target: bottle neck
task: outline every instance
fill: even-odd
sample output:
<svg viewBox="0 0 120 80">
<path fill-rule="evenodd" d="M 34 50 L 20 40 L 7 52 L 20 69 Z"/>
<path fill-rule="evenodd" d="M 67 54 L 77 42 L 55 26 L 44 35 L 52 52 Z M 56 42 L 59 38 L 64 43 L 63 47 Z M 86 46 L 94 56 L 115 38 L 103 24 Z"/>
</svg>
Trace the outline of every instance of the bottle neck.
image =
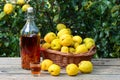
<svg viewBox="0 0 120 80">
<path fill-rule="evenodd" d="M 28 12 L 27 15 L 27 20 L 29 20 L 30 21 L 35 19 L 34 12 Z"/>
<path fill-rule="evenodd" d="M 30 23 L 34 23 L 35 17 L 33 12 L 29 13 L 27 13 L 27 23 L 30 22 Z"/>
<path fill-rule="evenodd" d="M 26 24 L 27 26 L 25 27 L 36 27 L 34 20 L 34 18 L 28 18 L 26 22 Z M 29 25 L 30 26 L 28 26 L 28 25 Z"/>
<path fill-rule="evenodd" d="M 27 22 L 34 23 L 34 18 L 27 18 L 27 21 L 25 22 L 29 23 Z"/>
</svg>

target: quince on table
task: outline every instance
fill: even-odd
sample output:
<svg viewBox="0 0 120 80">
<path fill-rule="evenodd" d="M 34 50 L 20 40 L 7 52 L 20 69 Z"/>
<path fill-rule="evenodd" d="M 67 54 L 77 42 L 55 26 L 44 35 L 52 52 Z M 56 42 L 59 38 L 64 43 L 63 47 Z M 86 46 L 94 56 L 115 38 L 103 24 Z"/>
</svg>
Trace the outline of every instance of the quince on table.
<svg viewBox="0 0 120 80">
<path fill-rule="evenodd" d="M 52 64 L 48 69 L 48 71 L 50 74 L 54 76 L 58 76 L 60 74 L 61 68 L 60 66 L 56 64 Z"/>
<path fill-rule="evenodd" d="M 91 73 L 93 70 L 93 65 L 91 61 L 82 61 L 78 64 L 79 66 L 79 70 L 83 73 Z"/>
<path fill-rule="evenodd" d="M 41 62 L 40 66 L 41 64 L 41 70 L 46 70 L 44 71 L 48 70 L 48 69 L 53 63 L 53 61 L 49 59 L 45 59 Z"/>
<path fill-rule="evenodd" d="M 69 63 L 66 67 L 66 73 L 71 76 L 74 76 L 78 74 L 79 73 L 79 69 L 77 65 L 72 63 L 70 65 Z"/>
</svg>

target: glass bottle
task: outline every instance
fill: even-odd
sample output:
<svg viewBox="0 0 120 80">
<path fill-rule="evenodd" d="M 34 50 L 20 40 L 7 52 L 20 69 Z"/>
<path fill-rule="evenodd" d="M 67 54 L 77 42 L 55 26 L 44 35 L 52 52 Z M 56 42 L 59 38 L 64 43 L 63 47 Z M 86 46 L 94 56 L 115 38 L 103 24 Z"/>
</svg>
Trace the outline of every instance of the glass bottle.
<svg viewBox="0 0 120 80">
<path fill-rule="evenodd" d="M 21 65 L 23 69 L 28 69 L 29 71 L 30 67 L 30 64 L 31 62 L 36 63 L 40 62 L 40 34 L 39 30 L 36 26 L 34 20 L 34 11 L 32 7 L 29 7 L 27 11 L 27 19 L 26 23 L 22 29 L 21 31 L 20 42 L 20 49 L 21 61 Z"/>
</svg>

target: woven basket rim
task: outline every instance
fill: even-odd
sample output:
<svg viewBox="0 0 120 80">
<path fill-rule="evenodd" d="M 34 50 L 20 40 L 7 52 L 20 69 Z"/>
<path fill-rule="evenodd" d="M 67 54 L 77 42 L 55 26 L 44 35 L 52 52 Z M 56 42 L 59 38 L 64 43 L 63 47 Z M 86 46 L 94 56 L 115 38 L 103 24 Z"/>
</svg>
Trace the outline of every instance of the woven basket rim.
<svg viewBox="0 0 120 80">
<path fill-rule="evenodd" d="M 72 54 L 65 53 L 58 51 L 49 49 L 43 50 L 46 52 L 50 54 L 53 54 L 54 52 L 54 54 L 68 57 L 78 57 L 82 56 L 80 57 L 85 56 L 90 56 L 95 54 L 96 52 L 96 47 L 94 45 L 88 52 L 79 54 L 74 54 L 70 53 Z"/>
</svg>

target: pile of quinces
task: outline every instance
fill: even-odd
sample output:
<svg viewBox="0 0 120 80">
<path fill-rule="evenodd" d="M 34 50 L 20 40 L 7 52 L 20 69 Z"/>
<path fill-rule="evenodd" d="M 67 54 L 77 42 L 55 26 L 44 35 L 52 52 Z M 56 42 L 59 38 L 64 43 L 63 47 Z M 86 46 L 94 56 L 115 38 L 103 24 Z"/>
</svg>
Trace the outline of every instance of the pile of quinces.
<svg viewBox="0 0 120 80">
<path fill-rule="evenodd" d="M 64 53 L 75 54 L 80 54 L 88 52 L 91 47 L 95 46 L 95 42 L 92 38 L 88 38 L 88 37 L 83 39 L 81 36 L 77 35 L 72 35 L 70 28 L 67 28 L 65 24 L 59 23 L 58 25 L 57 23 L 56 29 L 58 30 L 57 33 L 51 32 L 47 33 L 44 37 L 44 39 L 45 43 L 42 44 L 42 48 L 55 50 L 60 51 Z"/>
<path fill-rule="evenodd" d="M 67 75 L 71 76 L 75 76 L 79 74 L 80 73 L 91 73 L 93 70 L 93 65 L 91 61 L 82 61 L 77 65 L 73 63 L 68 64 L 65 68 L 66 72 Z M 51 74 L 49 75 L 56 76 L 60 75 L 61 71 L 61 67 L 53 62 L 53 61 L 49 59 L 45 59 L 41 62 L 40 66 L 41 64 L 41 70 L 43 71 L 47 71 Z"/>
</svg>

